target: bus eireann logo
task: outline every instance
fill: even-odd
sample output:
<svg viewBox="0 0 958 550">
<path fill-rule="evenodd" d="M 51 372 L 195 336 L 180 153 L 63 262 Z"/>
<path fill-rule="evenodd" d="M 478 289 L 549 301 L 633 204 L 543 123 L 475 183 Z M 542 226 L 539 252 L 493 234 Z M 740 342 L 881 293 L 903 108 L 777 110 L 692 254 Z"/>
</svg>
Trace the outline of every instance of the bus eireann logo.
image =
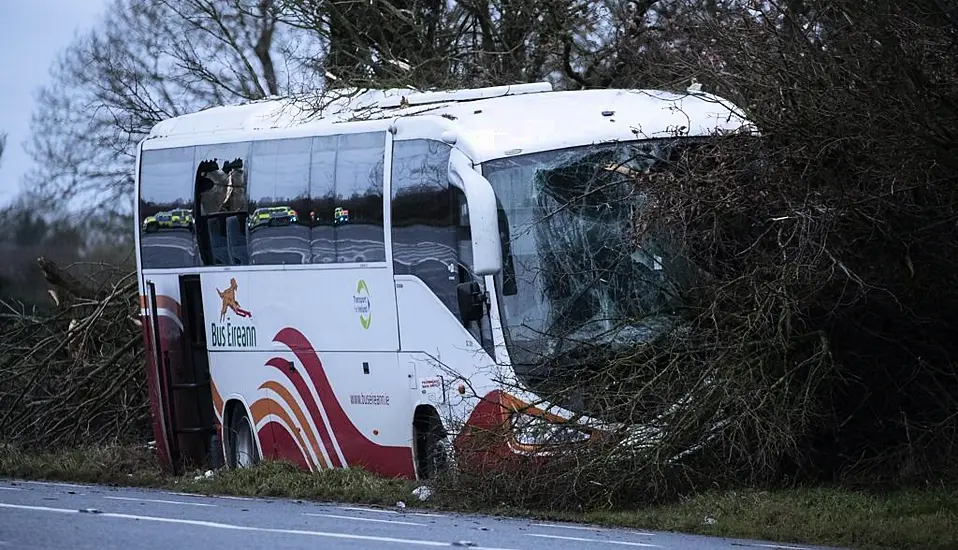
<svg viewBox="0 0 958 550">
<path fill-rule="evenodd" d="M 361 279 L 357 285 L 356 295 L 353 296 L 354 307 L 354 311 L 359 313 L 360 322 L 364 329 L 368 329 L 371 323 L 371 305 L 369 295 L 369 290 L 365 281 Z"/>
<path fill-rule="evenodd" d="M 238 285 L 235 278 L 231 278 L 229 288 L 222 291 L 216 289 L 222 301 L 220 319 L 220 323 L 224 320 L 227 310 L 230 309 L 239 317 L 252 317 L 251 312 L 242 309 L 235 296 Z"/>
</svg>

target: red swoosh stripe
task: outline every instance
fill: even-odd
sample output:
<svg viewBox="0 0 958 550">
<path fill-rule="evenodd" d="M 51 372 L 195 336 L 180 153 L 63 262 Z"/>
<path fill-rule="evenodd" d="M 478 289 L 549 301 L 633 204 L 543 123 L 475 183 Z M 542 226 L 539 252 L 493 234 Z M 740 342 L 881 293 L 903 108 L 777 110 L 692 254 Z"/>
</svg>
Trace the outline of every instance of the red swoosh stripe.
<svg viewBox="0 0 958 550">
<path fill-rule="evenodd" d="M 347 463 L 365 467 L 382 475 L 415 478 L 411 447 L 379 445 L 366 438 L 353 424 L 339 403 L 326 375 L 322 363 L 313 347 L 303 334 L 292 328 L 287 327 L 283 329 L 274 337 L 274 341 L 282 343 L 290 348 L 305 368 L 315 387 Z M 297 383 L 297 388 L 305 400 L 310 393 L 299 388 Z M 314 406 L 310 410 L 318 426 L 321 419 L 315 417 Z"/>
<path fill-rule="evenodd" d="M 298 371 L 289 371 L 287 360 L 280 358 L 271 358 L 266 364 L 286 374 L 304 401 L 311 417 L 315 423 L 321 439 L 333 466 L 337 468 L 343 467 L 334 446 L 323 422 L 321 414 L 304 379 Z"/>
<path fill-rule="evenodd" d="M 271 438 L 277 455 L 291 461 L 304 470 L 310 470 L 306 457 L 287 427 L 280 423 L 275 421 L 268 421 L 258 432 L 261 441 L 266 441 Z"/>
</svg>

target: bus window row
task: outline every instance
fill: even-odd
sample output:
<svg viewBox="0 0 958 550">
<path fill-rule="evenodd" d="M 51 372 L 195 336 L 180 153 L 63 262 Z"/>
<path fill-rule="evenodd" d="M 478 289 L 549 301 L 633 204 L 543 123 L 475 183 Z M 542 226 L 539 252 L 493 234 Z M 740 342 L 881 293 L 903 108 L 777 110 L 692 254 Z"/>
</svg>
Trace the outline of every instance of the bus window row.
<svg viewBox="0 0 958 550">
<path fill-rule="evenodd" d="M 385 137 L 383 131 L 308 138 L 271 140 L 144 151 L 141 160 L 140 219 L 142 267 L 146 269 L 228 265 L 274 265 L 385 262 L 383 188 Z M 455 300 L 455 284 L 468 278 L 471 251 L 467 212 L 462 192 L 448 183 L 447 171 L 450 148 L 446 143 L 428 140 L 395 141 L 392 152 L 391 201 L 393 262 L 396 272 L 419 275 L 450 306 Z"/>
</svg>

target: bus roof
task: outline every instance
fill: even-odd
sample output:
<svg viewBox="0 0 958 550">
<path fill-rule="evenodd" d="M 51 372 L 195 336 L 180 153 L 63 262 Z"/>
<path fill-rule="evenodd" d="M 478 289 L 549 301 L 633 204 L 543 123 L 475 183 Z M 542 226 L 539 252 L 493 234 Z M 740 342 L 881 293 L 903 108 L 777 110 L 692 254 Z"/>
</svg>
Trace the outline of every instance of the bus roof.
<svg viewBox="0 0 958 550">
<path fill-rule="evenodd" d="M 689 135 L 706 135 L 716 131 L 753 129 L 730 103 L 714 95 L 698 92 L 681 93 L 658 90 L 632 90 L 610 89 L 554 91 L 548 82 L 451 91 L 423 92 L 406 89 L 330 91 L 321 96 L 302 96 L 290 98 L 273 98 L 244 104 L 215 107 L 165 120 L 155 125 L 146 141 L 145 148 L 152 149 L 192 143 L 210 143 L 252 138 L 255 133 L 264 138 L 342 132 L 344 123 L 366 121 L 358 126 L 382 130 L 399 117 L 428 117 L 436 121 L 436 139 L 444 131 L 450 131 L 467 142 L 476 162 L 517 154 L 609 141 L 633 140 L 672 136 L 679 132 Z"/>
</svg>

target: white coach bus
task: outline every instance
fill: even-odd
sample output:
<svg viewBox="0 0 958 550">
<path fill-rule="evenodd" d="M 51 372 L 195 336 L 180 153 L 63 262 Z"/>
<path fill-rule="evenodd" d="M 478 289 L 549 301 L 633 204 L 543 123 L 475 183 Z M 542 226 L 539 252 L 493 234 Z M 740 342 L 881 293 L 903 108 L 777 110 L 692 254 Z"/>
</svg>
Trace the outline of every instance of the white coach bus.
<svg viewBox="0 0 958 550">
<path fill-rule="evenodd" d="M 652 283 L 669 275 L 668 258 L 660 251 L 629 247 L 627 227 L 637 196 L 611 164 L 653 169 L 682 139 L 741 129 L 747 123 L 726 103 L 712 95 L 641 90 L 554 91 L 548 82 L 446 92 L 375 90 L 310 100 L 277 99 L 215 108 L 162 121 L 138 147 L 136 177 L 137 263 L 150 395 L 158 453 L 168 468 L 247 466 L 265 458 L 288 460 L 308 470 L 358 466 L 382 475 L 424 479 L 434 474 L 452 449 L 465 448 L 481 431 L 506 434 L 499 440 L 486 440 L 485 455 L 505 459 L 512 453 L 536 453 L 542 436 L 564 431 L 567 442 L 588 440 L 591 428 L 566 427 L 575 406 L 539 403 L 535 366 L 567 352 L 578 337 L 601 343 L 612 318 L 635 318 L 658 301 Z M 640 340 L 649 328 L 633 326 L 613 338 L 620 343 Z M 617 252 L 627 261 L 610 261 L 609 252 Z"/>
</svg>

